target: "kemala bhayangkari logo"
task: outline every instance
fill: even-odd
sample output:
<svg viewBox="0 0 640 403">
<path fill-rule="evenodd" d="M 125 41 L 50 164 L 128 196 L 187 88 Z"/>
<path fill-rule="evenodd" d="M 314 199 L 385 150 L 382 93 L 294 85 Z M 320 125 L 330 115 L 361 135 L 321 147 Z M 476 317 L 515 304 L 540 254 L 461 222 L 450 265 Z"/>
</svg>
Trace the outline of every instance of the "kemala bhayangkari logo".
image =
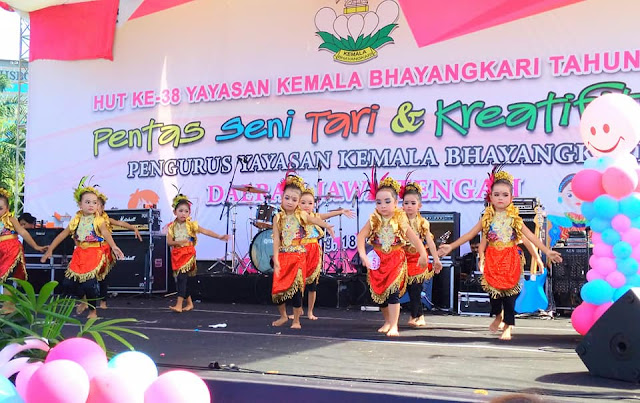
<svg viewBox="0 0 640 403">
<path fill-rule="evenodd" d="M 394 0 L 384 0 L 378 6 L 375 12 L 369 10 L 368 0 L 345 0 L 343 14 L 337 15 L 333 8 L 325 7 L 319 10 L 315 17 L 315 24 L 318 30 L 317 34 L 323 40 L 318 49 L 325 49 L 334 53 L 334 61 L 349 64 L 362 63 L 377 57 L 377 49 L 388 43 L 393 42 L 393 38 L 389 35 L 398 24 L 396 24 L 399 14 L 399 6 Z"/>
</svg>

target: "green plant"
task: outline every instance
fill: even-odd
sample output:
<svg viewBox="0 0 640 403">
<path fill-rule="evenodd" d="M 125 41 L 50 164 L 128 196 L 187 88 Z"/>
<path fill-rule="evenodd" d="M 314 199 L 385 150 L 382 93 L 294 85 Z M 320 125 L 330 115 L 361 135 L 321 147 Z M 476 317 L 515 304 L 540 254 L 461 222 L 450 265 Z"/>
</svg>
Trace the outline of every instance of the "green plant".
<svg viewBox="0 0 640 403">
<path fill-rule="evenodd" d="M 41 289 L 39 295 L 36 295 L 33 286 L 27 281 L 16 279 L 10 279 L 17 282 L 21 290 L 8 284 L 3 284 L 6 294 L 0 295 L 0 301 L 6 304 L 13 305 L 14 311 L 4 316 L 0 316 L 0 350 L 9 343 L 22 343 L 26 337 L 37 337 L 47 339 L 51 348 L 64 339 L 62 332 L 65 326 L 77 326 L 79 329 L 75 337 L 90 336 L 108 353 L 104 340 L 104 336 L 111 337 L 133 351 L 133 346 L 121 334 L 125 333 L 148 339 L 147 335 L 120 325 L 137 321 L 131 318 L 101 321 L 96 318 L 88 319 L 84 324 L 77 319 L 70 316 L 77 301 L 72 298 L 55 295 L 54 290 L 58 283 L 54 281 L 46 283 Z M 40 352 L 33 352 L 37 356 Z"/>
<path fill-rule="evenodd" d="M 372 34 L 365 36 L 361 35 L 356 39 L 350 36 L 346 38 L 339 38 L 331 33 L 322 31 L 316 32 L 324 42 L 318 47 L 322 49 L 327 49 L 335 53 L 341 50 L 354 51 L 365 49 L 369 47 L 376 49 L 389 42 L 394 41 L 389 35 L 391 32 L 398 24 L 389 24 Z"/>
</svg>

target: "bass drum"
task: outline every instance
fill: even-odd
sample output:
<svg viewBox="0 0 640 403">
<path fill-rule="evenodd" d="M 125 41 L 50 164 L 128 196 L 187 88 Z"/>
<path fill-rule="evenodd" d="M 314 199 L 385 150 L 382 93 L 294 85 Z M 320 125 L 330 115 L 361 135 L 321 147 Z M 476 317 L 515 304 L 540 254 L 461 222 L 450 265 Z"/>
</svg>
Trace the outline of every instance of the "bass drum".
<svg viewBox="0 0 640 403">
<path fill-rule="evenodd" d="M 261 273 L 268 274 L 273 272 L 273 264 L 272 260 L 273 256 L 273 240 L 272 236 L 273 230 L 269 229 L 260 232 L 254 237 L 251 243 L 250 248 L 251 261 L 254 267 Z"/>
</svg>

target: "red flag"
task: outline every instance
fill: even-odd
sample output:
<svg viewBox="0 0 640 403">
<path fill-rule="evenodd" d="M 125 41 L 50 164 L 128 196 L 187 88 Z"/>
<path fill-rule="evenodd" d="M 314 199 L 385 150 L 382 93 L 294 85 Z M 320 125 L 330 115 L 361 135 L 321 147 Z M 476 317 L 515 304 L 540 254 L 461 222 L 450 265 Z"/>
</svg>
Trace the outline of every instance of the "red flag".
<svg viewBox="0 0 640 403">
<path fill-rule="evenodd" d="M 114 60 L 112 54 L 119 0 L 96 0 L 96 1 L 68 4 L 44 8 L 30 13 L 30 61 L 41 59 L 67 60 L 102 59 Z"/>
<path fill-rule="evenodd" d="M 194 0 L 143 0 L 142 4 L 137 8 L 135 12 L 131 16 L 129 20 L 138 18 L 179 5 L 189 2 Z"/>
</svg>

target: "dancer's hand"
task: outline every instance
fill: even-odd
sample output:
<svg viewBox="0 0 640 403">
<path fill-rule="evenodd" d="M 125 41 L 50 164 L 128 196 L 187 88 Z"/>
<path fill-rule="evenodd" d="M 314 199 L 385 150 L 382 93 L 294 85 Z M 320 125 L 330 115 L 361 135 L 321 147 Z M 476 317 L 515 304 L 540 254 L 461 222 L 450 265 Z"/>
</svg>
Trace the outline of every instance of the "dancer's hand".
<svg viewBox="0 0 640 403">
<path fill-rule="evenodd" d="M 347 209 L 342 209 L 342 214 L 346 216 L 347 218 L 352 219 L 355 217 L 355 213 L 351 210 Z"/>
<path fill-rule="evenodd" d="M 448 255 L 452 250 L 451 246 L 448 244 L 443 244 L 439 246 L 438 251 L 438 256 L 441 257 Z"/>
<path fill-rule="evenodd" d="M 371 264 L 367 256 L 362 257 L 361 255 L 361 262 L 363 266 L 364 266 L 369 270 L 371 270 Z"/>
<path fill-rule="evenodd" d="M 137 238 L 141 243 L 143 240 L 140 234 L 138 229 L 134 227 L 134 232 L 136 240 Z"/>
<path fill-rule="evenodd" d="M 434 271 L 437 275 L 442 269 L 442 264 L 440 260 L 436 258 L 435 260 L 434 258 L 433 267 Z"/>
<path fill-rule="evenodd" d="M 335 232 L 334 234 L 333 226 L 328 226 L 326 229 L 330 236 L 333 238 L 335 237 Z"/>
<path fill-rule="evenodd" d="M 273 266 L 274 271 L 274 275 L 279 275 L 280 269 L 280 264 L 278 260 L 275 260 Z"/>
<path fill-rule="evenodd" d="M 550 261 L 553 263 L 560 263 L 563 261 L 562 256 L 559 252 L 551 250 L 549 250 L 546 254 L 549 261 Z"/>
<path fill-rule="evenodd" d="M 47 260 L 49 260 L 52 254 L 51 251 L 48 250 L 40 259 L 41 263 L 46 263 Z"/>
<path fill-rule="evenodd" d="M 223 235 L 221 235 L 218 239 L 225 242 L 229 242 L 228 241 L 230 238 L 231 237 L 227 234 Z"/>
<path fill-rule="evenodd" d="M 190 240 L 183 240 L 181 241 L 180 242 L 180 246 L 185 247 L 183 246 L 188 246 L 192 243 L 191 242 Z"/>
<path fill-rule="evenodd" d="M 116 248 L 112 248 L 112 250 L 115 255 L 117 260 L 122 260 L 124 259 L 124 255 L 120 248 L 118 247 L 114 247 Z"/>
<path fill-rule="evenodd" d="M 37 250 L 39 252 L 43 253 L 47 251 L 48 247 L 48 245 L 46 246 L 39 246 L 36 248 L 34 249 Z"/>
<path fill-rule="evenodd" d="M 485 260 L 484 254 L 480 254 L 482 255 L 479 255 L 478 262 L 479 269 L 482 274 L 484 274 L 484 270 Z"/>
<path fill-rule="evenodd" d="M 428 259 L 426 255 L 421 255 L 418 260 L 418 266 L 424 268 L 428 267 Z"/>
</svg>

